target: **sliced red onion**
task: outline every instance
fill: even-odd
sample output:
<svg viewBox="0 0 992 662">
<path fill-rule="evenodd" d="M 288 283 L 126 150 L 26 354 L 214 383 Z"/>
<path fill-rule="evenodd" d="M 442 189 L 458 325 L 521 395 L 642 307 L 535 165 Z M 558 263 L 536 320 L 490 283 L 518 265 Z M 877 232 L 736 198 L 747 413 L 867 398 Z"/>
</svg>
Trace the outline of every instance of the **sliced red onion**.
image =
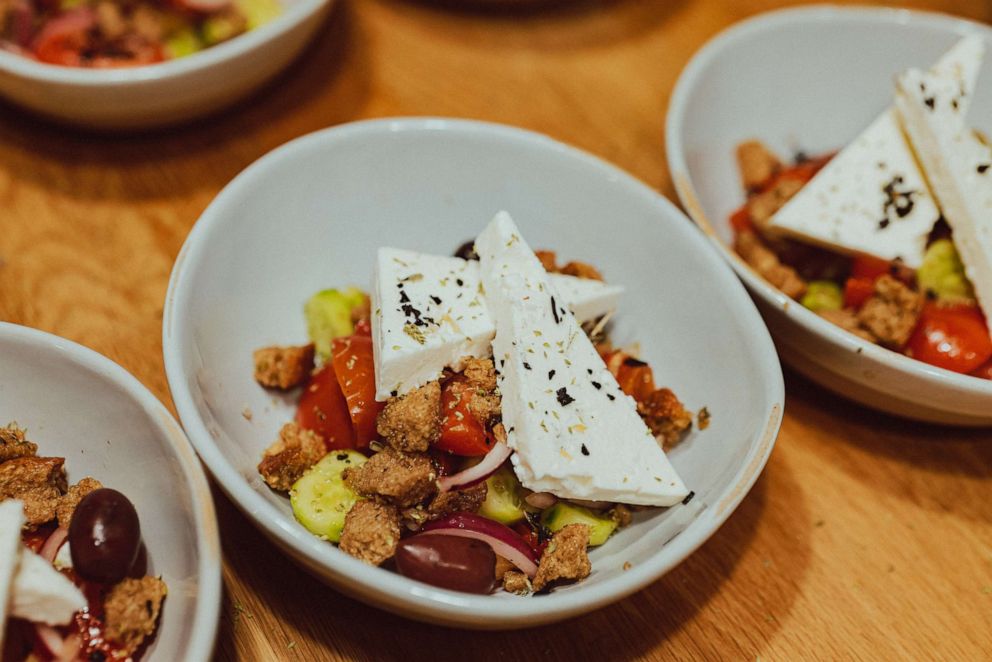
<svg viewBox="0 0 992 662">
<path fill-rule="evenodd" d="M 60 526 L 48 537 L 39 552 L 40 556 L 50 563 L 54 563 L 55 558 L 59 550 L 65 542 L 68 536 L 68 528 Z"/>
<path fill-rule="evenodd" d="M 506 459 L 512 454 L 512 450 L 503 442 L 497 441 L 479 463 L 458 473 L 440 478 L 438 483 L 441 493 L 457 488 L 465 488 L 481 482 L 497 471 Z"/>
<path fill-rule="evenodd" d="M 66 646 L 66 640 L 54 627 L 41 623 L 36 623 L 35 628 L 36 634 L 44 646 L 55 659 L 59 659 Z"/>
<path fill-rule="evenodd" d="M 524 497 L 524 501 L 529 505 L 536 508 L 543 509 L 549 508 L 557 503 L 557 497 L 551 493 L 545 492 L 535 492 Z"/>
<path fill-rule="evenodd" d="M 534 552 L 521 536 L 505 525 L 473 513 L 461 512 L 425 525 L 421 535 L 442 534 L 477 539 L 490 545 L 496 554 L 506 559 L 532 579 L 536 574 L 538 560 Z"/>
<path fill-rule="evenodd" d="M 80 659 L 82 651 L 82 637 L 77 633 L 73 633 L 65 638 L 61 652 L 56 658 L 58 662 L 75 662 Z"/>
</svg>

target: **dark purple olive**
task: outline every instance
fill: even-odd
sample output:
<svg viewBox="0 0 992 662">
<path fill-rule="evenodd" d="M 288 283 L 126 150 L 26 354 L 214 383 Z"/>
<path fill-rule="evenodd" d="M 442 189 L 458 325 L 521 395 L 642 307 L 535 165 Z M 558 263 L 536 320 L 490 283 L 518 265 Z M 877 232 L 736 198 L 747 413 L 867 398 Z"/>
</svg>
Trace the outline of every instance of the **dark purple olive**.
<svg viewBox="0 0 992 662">
<path fill-rule="evenodd" d="M 496 557 L 490 546 L 483 542 L 468 538 L 435 534 L 414 536 L 400 541 L 395 557 L 396 569 L 404 576 L 442 588 L 464 592 L 486 594 L 493 590 Z"/>
<path fill-rule="evenodd" d="M 475 240 L 470 240 L 461 245 L 455 252 L 453 256 L 468 260 L 479 260 L 479 257 L 475 250 Z"/>
<path fill-rule="evenodd" d="M 139 551 L 141 538 L 139 520 L 134 507 L 124 494 L 112 489 L 102 487 L 86 495 L 76 507 L 69 526 L 68 539 L 74 570 L 83 578 L 91 581 L 110 584 L 118 582 L 125 578 L 135 562 Z"/>
</svg>

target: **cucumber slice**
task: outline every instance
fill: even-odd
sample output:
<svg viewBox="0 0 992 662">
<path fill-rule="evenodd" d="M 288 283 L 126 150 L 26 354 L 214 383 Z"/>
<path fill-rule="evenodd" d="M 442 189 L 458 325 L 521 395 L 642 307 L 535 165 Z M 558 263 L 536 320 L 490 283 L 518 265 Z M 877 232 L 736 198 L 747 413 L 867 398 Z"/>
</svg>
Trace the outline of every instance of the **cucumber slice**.
<svg viewBox="0 0 992 662">
<path fill-rule="evenodd" d="M 522 520 L 525 516 L 524 504 L 520 496 L 520 484 L 512 469 L 508 464 L 504 464 L 499 470 L 487 479 L 487 496 L 480 509 L 478 514 L 490 519 L 506 524 L 511 524 Z"/>
<path fill-rule="evenodd" d="M 607 514 L 600 514 L 586 508 L 559 501 L 553 506 L 547 509 L 542 513 L 541 522 L 550 532 L 556 532 L 568 525 L 577 523 L 589 525 L 590 529 L 590 546 L 603 545 L 616 528 L 618 523 Z"/>
<path fill-rule="evenodd" d="M 941 239 L 932 243 L 926 250 L 923 262 L 917 273 L 917 281 L 921 290 L 933 293 L 939 300 L 947 302 L 972 302 L 975 297 L 974 290 L 966 275 L 964 267 L 956 248 L 950 239 Z"/>
<path fill-rule="evenodd" d="M 331 341 L 335 338 L 353 334 L 354 328 L 351 318 L 351 311 L 364 303 L 366 296 L 362 289 L 352 286 L 341 290 L 333 289 L 323 290 L 313 295 L 305 304 L 304 310 L 309 336 L 315 347 L 317 354 L 326 360 L 331 355 Z"/>
<path fill-rule="evenodd" d="M 333 542 L 339 541 L 347 513 L 356 502 L 362 498 L 344 483 L 342 475 L 345 468 L 359 466 L 368 459 L 358 451 L 346 450 L 344 451 L 333 451 L 308 470 L 292 487 L 290 494 L 291 505 L 295 517 L 309 532 Z"/>
<path fill-rule="evenodd" d="M 801 304 L 805 307 L 815 312 L 826 310 L 839 310 L 843 308 L 843 293 L 840 287 L 832 281 L 820 280 L 818 281 L 811 281 L 808 285 L 807 291 L 801 300 Z"/>
</svg>

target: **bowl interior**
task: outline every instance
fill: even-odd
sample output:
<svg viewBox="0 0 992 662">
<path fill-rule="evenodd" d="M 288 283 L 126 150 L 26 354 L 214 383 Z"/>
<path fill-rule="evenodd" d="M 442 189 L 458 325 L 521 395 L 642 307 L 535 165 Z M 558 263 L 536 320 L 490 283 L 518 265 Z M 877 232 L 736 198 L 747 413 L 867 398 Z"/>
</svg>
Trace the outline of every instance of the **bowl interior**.
<svg viewBox="0 0 992 662">
<path fill-rule="evenodd" d="M 211 497 L 205 480 L 181 431 L 165 409 L 140 384 L 112 362 L 70 342 L 40 332 L 0 323 L 0 354 L 3 358 L 3 377 L 0 381 L 0 425 L 15 420 L 39 446 L 39 456 L 63 456 L 70 484 L 88 475 L 125 494 L 136 506 L 149 559 L 149 573 L 161 575 L 169 587 L 158 632 L 146 659 L 163 661 L 207 659 L 211 650 L 219 605 L 219 552 Z M 175 444 L 184 444 L 186 448 L 177 452 Z"/>
<path fill-rule="evenodd" d="M 735 145 L 749 138 L 759 138 L 788 158 L 799 150 L 815 154 L 842 148 L 893 102 L 894 76 L 909 67 L 928 68 L 967 31 L 981 31 L 992 44 L 992 28 L 938 15 L 879 9 L 816 8 L 776 12 L 734 27 L 700 52 L 682 77 L 679 104 L 673 104 L 670 137 L 677 136 L 680 148 L 673 160 L 682 161 L 701 210 L 724 242 L 732 240 L 727 216 L 744 202 L 734 155 Z M 992 53 L 988 53 L 969 115 L 969 123 L 987 132 L 992 128 Z"/>
<path fill-rule="evenodd" d="M 466 625 L 479 624 L 485 615 L 504 626 L 553 620 L 621 596 L 666 570 L 702 542 L 732 510 L 763 464 L 777 429 L 782 379 L 767 333 L 732 272 L 707 248 L 701 236 L 669 202 L 610 166 L 535 134 L 471 122 L 410 120 L 367 122 L 322 132 L 287 145 L 249 168 L 222 192 L 193 230 L 174 271 L 166 308 L 165 343 L 167 369 L 181 418 L 205 462 L 235 500 L 271 534 L 320 567 L 327 578 L 381 592 L 378 603 Z M 584 259 L 602 268 L 608 280 L 627 287 L 613 335 L 618 342 L 639 342 L 660 383 L 671 386 L 693 410 L 707 405 L 714 421 L 705 432 L 694 431 L 670 456 L 697 498 L 688 505 L 639 514 L 636 524 L 593 553 L 594 573 L 588 581 L 530 601 L 507 595 L 480 597 L 441 591 L 362 564 L 311 536 L 293 520 L 288 501 L 264 486 L 255 469 L 261 453 L 293 413 L 293 397 L 273 396 L 252 381 L 251 351 L 263 345 L 306 341 L 301 305 L 317 289 L 354 283 L 368 289 L 375 250 L 384 244 L 445 255 L 475 236 L 500 208 L 511 212 L 531 246 L 555 249 L 563 259 Z M 621 567 L 629 560 L 636 568 L 628 574 Z"/>
</svg>

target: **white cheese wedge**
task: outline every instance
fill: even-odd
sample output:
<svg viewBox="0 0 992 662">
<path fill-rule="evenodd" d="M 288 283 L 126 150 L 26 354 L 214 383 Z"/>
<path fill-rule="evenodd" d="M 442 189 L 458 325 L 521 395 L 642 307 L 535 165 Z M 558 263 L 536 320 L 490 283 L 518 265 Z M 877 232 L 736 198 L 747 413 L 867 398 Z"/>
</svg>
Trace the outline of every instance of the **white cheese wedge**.
<svg viewBox="0 0 992 662">
<path fill-rule="evenodd" d="M 11 605 L 11 615 L 34 622 L 52 625 L 64 625 L 71 621 L 75 613 L 87 606 L 87 600 L 81 591 L 64 575 L 57 570 L 47 560 L 22 546 L 17 572 L 14 578 Z"/>
<path fill-rule="evenodd" d="M 769 227 L 773 231 L 846 254 L 866 254 L 889 260 L 900 259 L 909 267 L 918 268 L 922 263 L 927 237 L 940 213 L 904 135 L 895 108 L 889 108 L 837 155 L 808 183 L 770 219 Z M 964 38 L 933 67 L 955 81 L 957 89 L 956 102 L 963 111 L 970 103 L 985 44 L 980 36 Z"/>
<path fill-rule="evenodd" d="M 0 651 L 3 651 L 3 641 L 13 582 L 22 545 L 20 537 L 20 533 L 24 523 L 23 504 L 17 500 L 7 500 L 0 502 Z"/>
<path fill-rule="evenodd" d="M 960 85 L 957 79 L 934 70 L 927 72 L 911 69 L 897 79 L 896 106 L 946 220 L 952 229 L 954 242 L 987 320 L 992 320 L 992 148 L 982 142 L 966 124 L 960 101 Z"/>
<path fill-rule="evenodd" d="M 908 267 L 918 268 L 922 262 L 928 235 L 939 216 L 939 211 L 926 186 L 925 181 L 903 136 L 894 110 L 888 109 L 851 143 L 835 156 L 791 199 L 768 221 L 770 230 L 846 254 L 868 254 L 887 260 L 901 259 Z"/>
<path fill-rule="evenodd" d="M 513 466 L 524 487 L 562 497 L 661 506 L 673 505 L 684 499 L 688 491 L 636 410 L 634 401 L 624 394 L 573 315 L 568 315 L 551 280 L 507 213 L 500 212 L 476 240 L 486 299 L 497 328 L 493 348 L 502 398 L 502 420 L 507 432 L 507 444 L 514 449 Z"/>
<path fill-rule="evenodd" d="M 458 258 L 429 255 L 393 248 L 381 248 L 378 253 L 372 293 L 373 318 L 372 324 L 377 400 L 387 400 L 393 393 L 401 395 L 439 377 L 445 367 L 460 370 L 464 359 L 470 357 L 482 358 L 490 356 L 495 327 L 483 297 L 479 276 L 479 263 Z M 599 282 L 555 273 L 552 280 L 561 288 L 564 303 L 583 321 L 595 318 L 614 310 L 623 288 Z"/>
</svg>

